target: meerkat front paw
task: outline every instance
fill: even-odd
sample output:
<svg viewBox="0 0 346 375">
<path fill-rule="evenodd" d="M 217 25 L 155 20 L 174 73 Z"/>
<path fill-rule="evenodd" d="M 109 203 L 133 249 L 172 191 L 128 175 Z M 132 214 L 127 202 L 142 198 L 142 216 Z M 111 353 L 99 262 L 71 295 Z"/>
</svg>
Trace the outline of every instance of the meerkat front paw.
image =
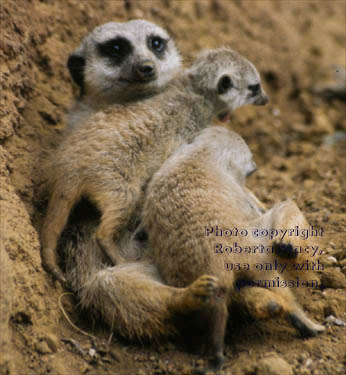
<svg viewBox="0 0 346 375">
<path fill-rule="evenodd" d="M 189 310 L 199 309 L 199 308 L 204 306 L 210 304 L 211 300 L 217 293 L 220 288 L 219 282 L 218 278 L 210 275 L 203 275 L 192 283 L 185 291 L 184 296 L 184 303 Z"/>
</svg>

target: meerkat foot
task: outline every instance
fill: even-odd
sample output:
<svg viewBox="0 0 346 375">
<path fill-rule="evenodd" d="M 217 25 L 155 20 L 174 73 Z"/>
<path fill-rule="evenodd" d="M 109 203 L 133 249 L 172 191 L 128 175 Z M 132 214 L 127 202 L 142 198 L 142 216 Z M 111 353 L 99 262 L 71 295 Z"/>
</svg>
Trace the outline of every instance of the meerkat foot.
<svg viewBox="0 0 346 375">
<path fill-rule="evenodd" d="M 319 324 L 312 322 L 305 314 L 302 310 L 296 310 L 287 314 L 287 319 L 300 333 L 304 338 L 311 337 L 313 337 L 322 332 L 325 330 L 325 327 Z"/>
<path fill-rule="evenodd" d="M 66 279 L 62 272 L 56 263 L 55 255 L 53 250 L 47 248 L 43 248 L 42 247 L 41 252 L 42 265 L 46 272 L 52 275 L 54 279 L 59 280 L 62 284 L 66 285 Z"/>
<path fill-rule="evenodd" d="M 208 275 L 203 275 L 195 281 L 185 290 L 184 299 L 184 303 L 189 306 L 191 310 L 198 309 L 203 305 L 207 305 L 210 303 L 210 299 L 215 295 L 219 287 L 219 283 L 218 278 Z"/>
<path fill-rule="evenodd" d="M 221 370 L 225 360 L 224 354 L 221 352 L 217 352 L 219 353 L 214 354 L 212 358 L 207 362 L 209 362 L 209 366 L 207 370 L 206 368 L 206 371 L 210 370 L 212 371 L 216 371 Z"/>
<path fill-rule="evenodd" d="M 212 301 L 217 292 L 220 288 L 218 278 L 208 275 L 203 275 L 196 280 L 186 288 L 182 288 L 178 293 L 176 293 L 171 303 L 172 308 L 177 312 L 184 313 L 194 312 L 199 311 L 204 311 L 212 305 Z"/>
<path fill-rule="evenodd" d="M 239 293 L 240 303 L 245 306 L 250 314 L 257 319 L 266 319 L 281 315 L 284 309 L 284 301 L 277 295 L 266 289 L 258 288 L 242 288 Z"/>
</svg>

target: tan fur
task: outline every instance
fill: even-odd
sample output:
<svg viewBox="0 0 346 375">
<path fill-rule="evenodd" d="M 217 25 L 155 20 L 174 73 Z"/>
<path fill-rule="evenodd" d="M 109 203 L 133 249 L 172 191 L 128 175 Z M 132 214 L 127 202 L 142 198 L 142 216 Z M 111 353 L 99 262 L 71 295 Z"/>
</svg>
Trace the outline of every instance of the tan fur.
<svg viewBox="0 0 346 375">
<path fill-rule="evenodd" d="M 93 219 L 86 219 L 83 223 L 69 229 L 77 236 L 69 236 L 65 243 L 64 250 L 66 257 L 66 274 L 68 285 L 76 294 L 80 302 L 80 306 L 96 317 L 100 318 L 115 332 L 128 339 L 140 341 L 165 339 L 173 337 L 203 336 L 197 344 L 205 344 L 206 354 L 212 357 L 214 366 L 220 366 L 222 362 L 222 347 L 227 316 L 225 294 L 219 284 L 218 278 L 214 276 L 203 275 L 187 287 L 177 288 L 164 284 L 150 255 L 146 253 L 141 261 L 124 263 L 116 266 L 112 266 L 97 243 L 95 236 L 97 221 Z"/>
<path fill-rule="evenodd" d="M 66 280 L 57 266 L 56 255 L 57 241 L 65 225 L 72 207 L 83 197 L 90 199 L 102 213 L 101 221 L 96 234 L 97 241 L 114 264 L 122 263 L 124 257 L 118 244 L 135 213 L 141 205 L 145 185 L 168 157 L 183 142 L 190 142 L 198 132 L 209 124 L 213 116 L 236 108 L 245 104 L 265 104 L 268 100 L 262 88 L 254 96 L 248 86 L 260 83 L 259 76 L 254 66 L 247 60 L 230 49 L 224 48 L 208 52 L 198 59 L 190 69 L 160 94 L 138 103 L 110 106 L 94 115 L 83 125 L 67 136 L 50 160 L 46 167 L 48 186 L 51 196 L 41 235 L 41 253 L 43 266 L 61 281 Z M 232 80 L 232 85 L 225 90 L 219 91 L 220 85 L 226 75 Z"/>
<path fill-rule="evenodd" d="M 277 270 L 255 271 L 255 264 L 272 262 L 279 257 L 269 253 L 219 253 L 215 251 L 217 244 L 234 247 L 234 241 L 240 247 L 259 245 L 268 246 L 272 242 L 251 236 L 251 229 L 256 228 L 292 228 L 296 225 L 306 228 L 307 223 L 302 214 L 292 200 L 278 204 L 263 214 L 263 207 L 258 207 L 253 195 L 244 188 L 245 178 L 253 169 L 252 156 L 247 146 L 240 136 L 224 128 L 217 127 L 205 129 L 190 145 L 181 146 L 163 165 L 149 184 L 142 216 L 143 225 L 149 236 L 149 246 L 153 251 L 153 258 L 165 283 L 177 287 L 184 287 L 203 274 L 215 275 L 219 278 L 221 287 L 225 288 L 230 299 L 239 299 L 255 317 L 263 318 L 282 313 L 304 336 L 312 336 L 322 331 L 323 327 L 309 320 L 295 301 L 289 287 L 253 288 L 249 287 L 237 288 L 238 283 L 243 281 L 272 280 L 278 277 L 280 281 L 285 280 L 287 273 L 280 274 Z M 216 225 L 223 230 L 231 228 L 246 228 L 250 234 L 244 237 L 206 236 L 206 227 Z M 225 271 L 225 262 L 248 264 L 249 270 Z M 290 242 L 294 245 L 303 243 L 299 238 L 290 237 Z M 304 260 L 301 256 L 298 261 Z M 278 242 L 274 237 L 273 242 Z"/>
</svg>

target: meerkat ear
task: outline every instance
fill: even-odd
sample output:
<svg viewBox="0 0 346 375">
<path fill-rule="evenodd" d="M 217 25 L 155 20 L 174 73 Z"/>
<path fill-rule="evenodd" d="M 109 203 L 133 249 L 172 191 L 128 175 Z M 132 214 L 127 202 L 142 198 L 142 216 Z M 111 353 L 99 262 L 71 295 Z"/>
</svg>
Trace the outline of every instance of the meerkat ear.
<svg viewBox="0 0 346 375">
<path fill-rule="evenodd" d="M 80 88 L 82 93 L 84 86 L 84 77 L 85 59 L 81 52 L 82 51 L 77 50 L 69 56 L 67 63 L 67 66 L 69 70 L 71 76 L 75 84 L 77 84 Z"/>
</svg>

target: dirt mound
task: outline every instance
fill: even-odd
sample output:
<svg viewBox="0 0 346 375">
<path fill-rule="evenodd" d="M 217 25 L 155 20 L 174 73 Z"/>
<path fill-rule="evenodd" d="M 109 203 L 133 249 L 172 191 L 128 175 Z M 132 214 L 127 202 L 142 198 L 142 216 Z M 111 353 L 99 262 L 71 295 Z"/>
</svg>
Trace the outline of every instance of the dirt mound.
<svg viewBox="0 0 346 375">
<path fill-rule="evenodd" d="M 251 179 L 249 184 L 259 198 L 269 205 L 289 197 L 294 198 L 311 223 L 324 229 L 322 244 L 326 253 L 325 290 L 298 290 L 298 297 L 312 317 L 319 321 L 331 314 L 346 321 L 343 283 L 346 264 L 345 234 L 345 136 L 346 132 L 345 103 L 342 96 L 334 99 L 329 89 L 333 84 L 333 74 L 345 68 L 346 26 L 346 1 L 253 0 L 195 0 L 135 0 L 113 1 L 5 0 L 1 3 L 0 76 L 1 99 L 0 154 L 1 273 L 0 282 L 0 373 L 14 375 L 65 374 L 188 374 L 201 364 L 198 356 L 181 351 L 172 343 L 138 346 L 113 339 L 110 346 L 107 342 L 111 335 L 106 327 L 96 327 L 76 310 L 74 296 L 64 296 L 61 301 L 72 320 L 97 338 L 89 337 L 71 327 L 59 308 L 59 296 L 65 291 L 41 269 L 39 236 L 42 207 L 33 194 L 40 175 L 39 155 L 64 127 L 64 116 L 72 100 L 71 84 L 66 66 L 68 54 L 76 47 L 83 36 L 97 25 L 110 21 L 124 21 L 134 18 L 143 18 L 159 24 L 168 30 L 175 39 L 187 64 L 199 49 L 229 45 L 253 61 L 261 73 L 272 104 L 262 108 L 243 108 L 233 114 L 230 126 L 245 137 L 254 153 L 259 169 Z M 291 328 L 276 322 L 246 323 L 231 331 L 226 349 L 225 374 L 253 374 L 278 370 L 268 367 L 279 355 L 287 373 L 323 375 L 343 374 L 344 328 L 332 326 L 320 337 L 304 341 L 297 337 Z M 268 356 L 268 360 L 257 363 L 262 358 Z M 317 95 L 327 91 L 329 95 Z"/>
</svg>

